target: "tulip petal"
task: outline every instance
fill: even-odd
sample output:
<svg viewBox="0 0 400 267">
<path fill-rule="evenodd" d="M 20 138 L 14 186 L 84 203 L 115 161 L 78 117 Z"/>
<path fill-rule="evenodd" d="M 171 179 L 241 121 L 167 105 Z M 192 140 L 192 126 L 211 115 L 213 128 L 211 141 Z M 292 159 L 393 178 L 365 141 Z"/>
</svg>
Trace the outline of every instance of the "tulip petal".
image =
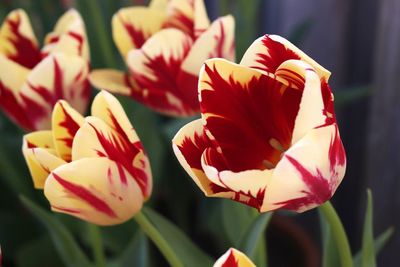
<svg viewBox="0 0 400 267">
<path fill-rule="evenodd" d="M 76 133 L 84 122 L 84 117 L 71 107 L 66 101 L 60 100 L 54 107 L 52 117 L 52 122 L 53 138 L 57 153 L 61 158 L 68 162 L 72 160 L 72 156 L 71 156 L 73 140 Z"/>
<path fill-rule="evenodd" d="M 141 91 L 132 91 L 132 97 L 158 111 L 171 115 L 179 116 L 188 115 L 193 115 L 198 111 L 197 88 L 188 88 L 179 84 L 177 79 L 180 72 L 180 66 L 188 53 L 193 41 L 189 36 L 178 30 L 174 29 L 165 29 L 152 36 L 142 47 L 141 49 L 133 50 L 128 54 L 128 65 L 132 73 L 133 78 L 142 89 Z"/>
<path fill-rule="evenodd" d="M 103 69 L 99 70 L 95 70 L 90 73 L 89 78 L 91 85 L 99 89 L 110 91 L 108 92 L 124 95 L 130 95 L 131 91 L 132 90 L 130 86 L 132 83 L 128 79 L 130 78 L 124 72 L 111 69 Z"/>
<path fill-rule="evenodd" d="M 36 129 L 46 129 L 50 128 L 51 120 L 51 111 L 58 100 L 63 99 L 67 101 L 70 105 L 80 113 L 84 113 L 89 99 L 90 94 L 89 85 L 87 80 L 88 70 L 88 65 L 82 58 L 63 55 L 64 54 L 55 54 L 45 58 L 30 72 L 20 94 L 24 97 L 24 101 L 28 109 L 28 114 L 30 118 L 34 123 Z"/>
<path fill-rule="evenodd" d="M 113 17 L 112 22 L 112 28 L 113 38 L 116 45 L 125 60 L 129 51 L 136 48 L 140 48 L 148 38 L 161 29 L 166 17 L 165 13 L 154 8 L 153 9 L 142 7 L 121 8 Z"/>
<path fill-rule="evenodd" d="M 67 55 L 84 57 L 83 58 L 89 62 L 89 50 L 85 28 L 83 20 L 79 13 L 75 10 L 71 9 L 64 14 L 57 22 L 54 29 L 51 33 L 47 34 L 45 40 L 45 45 L 42 50 L 42 55 L 46 56 L 51 53 L 63 53 Z"/>
<path fill-rule="evenodd" d="M 195 39 L 199 36 L 209 27 L 210 23 L 203 0 L 171 0 L 168 4 L 168 17 L 163 27 L 166 28 L 176 28 L 184 32 L 189 35 L 194 39 Z"/>
<path fill-rule="evenodd" d="M 96 95 L 93 101 L 91 109 L 91 114 L 96 117 L 100 118 L 102 120 L 117 133 L 133 143 L 140 141 L 137 135 L 135 130 L 129 120 L 123 108 L 117 99 L 111 94 L 105 91 L 102 91 Z"/>
<path fill-rule="evenodd" d="M 160 10 L 161 11 L 165 11 L 167 9 L 167 5 L 169 0 L 151 0 L 149 4 L 149 8 L 152 9 Z"/>
<path fill-rule="evenodd" d="M 204 134 L 201 119 L 199 119 L 189 123 L 180 129 L 180 130 L 175 136 L 172 141 L 173 145 L 173 149 L 176 156 L 181 165 L 194 181 L 199 188 L 203 191 L 206 196 L 212 196 L 231 197 L 232 194 L 227 191 L 209 180 L 202 169 L 201 162 L 201 156 L 203 152 L 210 144 L 210 143 L 206 135 Z"/>
<path fill-rule="evenodd" d="M 32 68 L 41 60 L 41 56 L 37 41 L 34 34 L 27 14 L 22 9 L 17 9 L 8 14 L 1 27 L 0 32 L 0 54 L 4 55 L 11 60 L 27 68 Z"/>
<path fill-rule="evenodd" d="M 58 212 L 65 213 L 99 225 L 109 225 L 118 224 L 127 221 L 141 209 L 143 202 L 143 198 L 140 189 L 135 180 L 131 178 L 129 173 L 118 163 L 105 158 L 86 158 L 66 164 L 54 170 L 46 181 L 44 189 L 44 193 L 51 205 L 52 210 Z M 121 182 L 121 177 L 127 177 L 125 184 Z"/>
<path fill-rule="evenodd" d="M 273 168 L 279 161 L 282 153 L 290 147 L 295 120 L 298 110 L 302 91 L 288 87 L 274 76 L 270 77 L 257 70 L 232 63 L 222 59 L 211 59 L 206 62 L 199 75 L 200 102 L 204 124 L 214 139 L 214 143 L 225 157 L 228 169 L 234 172 L 256 169 L 260 170 Z"/>
<path fill-rule="evenodd" d="M 281 208 L 301 212 L 308 210 L 322 204 L 331 198 L 344 176 L 346 165 L 346 156 L 336 123 L 309 131 L 304 137 L 295 144 L 286 152 L 276 168 L 269 184 L 261 211 L 267 211 Z"/>
<path fill-rule="evenodd" d="M 25 159 L 27 163 L 34 185 L 35 189 L 43 189 L 45 181 L 52 170 L 53 170 L 59 166 L 66 163 L 66 162 L 56 156 L 56 152 L 54 148 L 52 133 L 51 131 L 37 131 L 24 136 L 23 141 L 22 151 Z"/>
<path fill-rule="evenodd" d="M 76 134 L 73 145 L 73 160 L 76 161 L 83 158 L 92 157 L 106 157 L 117 162 L 130 174 L 129 178 L 133 178 L 141 189 L 144 196 L 146 198 L 151 194 L 152 186 L 151 171 L 149 161 L 139 140 L 131 144 L 127 138 L 114 130 L 101 120 L 95 117 L 87 117 L 85 123 Z M 127 177 L 120 177 L 123 184 L 125 184 Z"/>
<path fill-rule="evenodd" d="M 263 204 L 266 189 L 271 178 L 273 171 L 268 169 L 262 170 L 248 170 L 240 172 L 233 172 L 229 170 L 220 171 L 222 166 L 224 165 L 221 161 L 223 156 L 216 150 L 208 147 L 202 155 L 202 167 L 206 175 L 210 181 L 220 186 L 222 190 L 230 192 L 231 194 L 230 198 L 234 200 L 256 208 L 259 210 Z"/>
<path fill-rule="evenodd" d="M 2 55 L 0 55 L 0 105 L 4 112 L 14 121 L 23 128 L 31 130 L 36 129 L 32 121 L 27 114 L 27 107 L 24 101 L 25 97 L 20 95 L 20 91 L 29 73 L 28 69 L 16 63 Z M 46 115 L 46 109 L 41 113 Z M 34 111 L 36 112 L 40 111 L 40 109 Z"/>
<path fill-rule="evenodd" d="M 316 62 L 290 42 L 282 37 L 275 35 L 266 35 L 257 39 L 248 49 L 245 53 L 240 63 L 242 65 L 257 69 L 271 73 L 274 73 L 281 64 L 287 60 L 294 59 L 305 61 L 313 67 L 321 78 L 324 78 L 327 82 L 331 73 Z"/>
<path fill-rule="evenodd" d="M 233 248 L 230 248 L 226 253 L 217 260 L 213 266 L 214 267 L 256 267 L 247 256 L 243 253 Z"/>
<path fill-rule="evenodd" d="M 234 26 L 235 24 L 234 18 L 230 15 L 220 18 L 213 22 L 209 29 L 202 34 L 194 43 L 182 65 L 182 71 L 193 75 L 197 78 L 199 71 L 205 60 L 212 58 L 224 58 L 235 62 Z"/>
</svg>

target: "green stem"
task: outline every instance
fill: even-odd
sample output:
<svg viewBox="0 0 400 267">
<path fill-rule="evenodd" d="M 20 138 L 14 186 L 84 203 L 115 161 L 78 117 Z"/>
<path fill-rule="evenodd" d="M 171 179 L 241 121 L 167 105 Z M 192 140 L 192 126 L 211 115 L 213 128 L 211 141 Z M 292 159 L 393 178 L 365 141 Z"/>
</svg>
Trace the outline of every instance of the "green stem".
<svg viewBox="0 0 400 267">
<path fill-rule="evenodd" d="M 340 219 L 331 203 L 329 201 L 319 207 L 319 209 L 323 214 L 330 226 L 333 236 L 335 242 L 337 247 L 340 259 L 341 265 L 343 267 L 353 267 L 353 263 L 351 251 L 347 236 L 345 232 L 344 228 L 340 220 Z"/>
<path fill-rule="evenodd" d="M 94 224 L 88 223 L 88 232 L 92 247 L 92 251 L 95 264 L 96 267 L 105 267 L 106 259 L 105 261 L 104 251 L 101 234 L 100 228 Z"/>
<path fill-rule="evenodd" d="M 145 215 L 141 212 L 138 212 L 134 217 L 135 221 L 137 222 L 141 229 L 153 242 L 158 248 L 172 267 L 183 267 L 182 263 L 174 252 L 170 247 L 166 241 L 162 236 L 159 231 L 155 228 Z"/>
<path fill-rule="evenodd" d="M 81 1 L 87 4 L 87 10 L 90 14 L 90 18 L 92 19 L 93 30 L 95 31 L 95 35 L 99 40 L 98 44 L 101 52 L 102 57 L 104 58 L 104 62 L 108 67 L 113 68 L 117 66 L 115 60 L 112 46 L 110 40 L 112 40 L 111 36 L 108 36 L 105 26 L 105 22 L 102 16 L 102 11 L 100 7 L 100 2 L 93 0 L 87 0 Z"/>
</svg>

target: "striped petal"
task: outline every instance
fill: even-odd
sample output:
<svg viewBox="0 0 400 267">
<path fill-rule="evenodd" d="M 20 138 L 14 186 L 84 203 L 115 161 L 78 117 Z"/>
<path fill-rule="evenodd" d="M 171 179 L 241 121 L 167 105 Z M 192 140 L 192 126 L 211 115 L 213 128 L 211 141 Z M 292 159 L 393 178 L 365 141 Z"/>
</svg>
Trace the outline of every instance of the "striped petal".
<svg viewBox="0 0 400 267">
<path fill-rule="evenodd" d="M 54 107 L 52 115 L 52 123 L 53 139 L 58 156 L 68 162 L 72 160 L 72 146 L 74 137 L 76 133 L 84 122 L 84 117 L 71 107 L 66 101 L 60 100 Z"/>
<path fill-rule="evenodd" d="M 77 57 L 68 56 L 61 54 L 55 54 L 44 58 L 29 74 L 26 82 L 22 88 L 20 93 L 23 98 L 27 114 L 32 121 L 35 129 L 49 129 L 51 121 L 51 111 L 58 100 L 63 99 L 67 101 L 74 109 L 81 113 L 85 112 L 88 102 L 90 94 L 89 86 L 87 78 L 88 72 L 88 65 L 84 59 Z"/>
<path fill-rule="evenodd" d="M 100 70 L 95 70 L 91 72 L 89 76 L 89 80 L 92 86 L 102 90 L 106 90 L 113 93 L 124 95 L 131 95 L 131 86 L 132 82 L 130 81 L 128 76 L 124 72 L 111 69 L 102 69 Z"/>
<path fill-rule="evenodd" d="M 71 9 L 64 14 L 57 22 L 54 29 L 51 33 L 47 34 L 45 40 L 45 45 L 42 50 L 43 56 L 47 55 L 51 53 L 63 53 L 67 55 L 84 57 L 83 58 L 88 61 L 90 60 L 89 50 L 85 28 L 83 20 L 79 13 L 75 10 Z"/>
<path fill-rule="evenodd" d="M 112 28 L 113 38 L 116 45 L 125 60 L 129 51 L 136 48 L 140 48 L 148 38 L 161 29 L 163 23 L 164 23 L 166 17 L 166 13 L 155 8 L 136 7 L 122 8 L 113 16 L 112 23 Z"/>
<path fill-rule="evenodd" d="M 214 267 L 256 267 L 247 256 L 243 253 L 233 248 L 230 248 L 226 253 L 217 260 L 213 266 Z"/>
<path fill-rule="evenodd" d="M 205 126 L 211 134 L 214 140 L 214 144 L 224 156 L 227 169 L 236 172 L 255 169 L 261 170 L 271 169 L 279 162 L 282 152 L 290 147 L 295 120 L 297 115 L 302 92 L 300 90 L 289 87 L 287 81 L 274 76 L 270 77 L 254 69 L 232 63 L 222 59 L 211 59 L 206 62 L 199 75 L 200 104 L 202 111 L 202 116 Z"/>
<path fill-rule="evenodd" d="M 130 143 L 125 137 L 116 132 L 101 120 L 95 117 L 86 117 L 86 122 L 76 134 L 73 145 L 73 160 L 75 161 L 83 158 L 92 157 L 106 157 L 119 163 L 130 175 L 129 177 L 135 180 L 138 185 L 141 189 L 143 195 L 146 199 L 150 196 L 152 188 L 152 181 L 149 161 L 140 142 Z"/>
<path fill-rule="evenodd" d="M 205 134 L 204 135 L 201 119 L 198 119 L 184 126 L 175 136 L 172 141 L 174 152 L 179 162 L 194 181 L 199 188 L 203 191 L 206 196 L 232 197 L 232 193 L 226 192 L 227 190 L 214 183 L 209 180 L 202 169 L 201 162 L 201 156 L 205 149 L 210 146 L 210 142 Z"/>
<path fill-rule="evenodd" d="M 92 116 L 98 117 L 106 123 L 110 127 L 116 132 L 125 138 L 131 143 L 135 143 L 139 141 L 139 139 L 123 108 L 117 99 L 111 94 L 105 91 L 101 91 L 101 92 L 97 94 L 92 103 L 91 112 Z"/>
<path fill-rule="evenodd" d="M 80 218 L 86 221 L 100 225 L 112 225 L 122 223 L 128 220 L 132 217 L 141 209 L 143 202 L 143 197 L 139 187 L 136 182 L 124 168 L 119 163 L 103 157 L 104 158 L 86 158 L 66 164 L 54 170 L 46 181 L 44 189 L 44 193 L 51 205 L 53 211 L 64 213 Z"/>
<path fill-rule="evenodd" d="M 34 34 L 27 14 L 22 9 L 17 9 L 8 14 L 3 23 L 0 30 L 0 54 L 4 55 L 11 60 L 29 69 L 33 68 L 41 59 L 40 51 L 38 45 L 38 43 Z"/>
<path fill-rule="evenodd" d="M 186 58 L 183 62 L 181 67 L 183 72 L 193 75 L 197 78 L 199 71 L 205 60 L 212 58 L 224 58 L 234 62 L 235 60 L 234 28 L 235 23 L 234 18 L 230 15 L 218 19 L 196 40 Z"/>
<path fill-rule="evenodd" d="M 193 115 L 198 111 L 197 88 L 196 83 L 187 80 L 178 79 L 180 72 L 180 66 L 188 53 L 192 44 L 192 40 L 189 36 L 178 30 L 174 29 L 165 29 L 152 36 L 143 46 L 141 49 L 133 50 L 128 54 L 128 65 L 132 73 L 133 78 L 142 89 L 141 91 L 132 91 L 132 96 L 140 102 L 158 111 L 169 115 L 178 116 L 184 116 Z M 190 83 L 189 87 L 187 83 Z"/>
<path fill-rule="evenodd" d="M 0 55 L 0 106 L 7 115 L 17 124 L 24 129 L 31 130 L 36 129 L 32 121 L 29 117 L 26 112 L 26 108 L 25 101 L 27 100 L 24 96 L 20 95 L 20 91 L 30 70 L 24 67 L 2 55 Z M 34 111 L 40 113 L 40 106 L 39 109 Z M 46 111 L 42 112 L 46 114 Z"/>
<path fill-rule="evenodd" d="M 327 82 L 331 73 L 324 68 L 291 43 L 287 40 L 277 35 L 265 35 L 265 36 L 258 38 L 248 49 L 245 53 L 240 63 L 240 64 L 271 73 L 274 73 L 281 64 L 287 60 L 294 59 L 305 61 L 315 69 L 320 78 L 324 78 Z"/>
<path fill-rule="evenodd" d="M 168 4 L 168 16 L 167 20 L 164 25 L 164 28 L 175 28 L 179 29 L 189 35 L 195 39 L 199 36 L 209 27 L 210 23 L 203 0 L 171 0 Z"/>
<path fill-rule="evenodd" d="M 37 131 L 24 136 L 23 141 L 22 151 L 26 162 L 28 166 L 35 188 L 39 189 L 43 189 L 46 180 L 51 171 L 58 167 L 66 163 L 65 161 L 56 156 L 56 152 L 54 148 L 53 139 L 51 131 Z"/>
<path fill-rule="evenodd" d="M 281 208 L 301 212 L 305 211 L 320 205 L 331 198 L 344 176 L 346 165 L 346 155 L 340 137 L 336 123 L 328 126 L 322 127 L 309 131 L 305 136 L 286 152 L 274 171 L 274 172 L 265 195 L 264 204 L 261 210 L 262 212 Z"/>
</svg>

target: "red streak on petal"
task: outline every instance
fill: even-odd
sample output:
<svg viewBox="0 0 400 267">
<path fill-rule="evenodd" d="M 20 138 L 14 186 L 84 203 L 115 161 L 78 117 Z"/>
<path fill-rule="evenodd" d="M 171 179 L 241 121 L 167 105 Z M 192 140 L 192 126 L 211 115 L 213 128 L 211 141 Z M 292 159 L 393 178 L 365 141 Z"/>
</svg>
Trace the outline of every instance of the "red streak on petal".
<svg viewBox="0 0 400 267">
<path fill-rule="evenodd" d="M 122 23 L 129 35 L 132 43 L 133 43 L 136 48 L 140 48 L 145 42 L 147 40 L 146 35 L 141 29 L 138 29 L 132 24 L 124 22 L 122 16 L 120 19 Z"/>
<path fill-rule="evenodd" d="M 315 204 L 319 205 L 330 199 L 332 195 L 332 185 L 337 182 L 330 179 L 325 179 L 319 169 L 316 169 L 316 175 L 313 174 L 294 158 L 288 155 L 284 157 L 286 157 L 290 163 L 294 166 L 301 176 L 302 179 L 309 191 L 302 191 L 306 195 L 300 198 L 292 199 L 283 202 L 275 203 L 278 205 L 283 204 L 282 209 L 294 210 L 295 211 L 302 207 L 307 206 L 311 204 Z"/>
<path fill-rule="evenodd" d="M 82 37 L 80 34 L 73 32 L 69 31 L 71 32 L 68 32 L 68 35 L 75 39 L 77 42 L 77 49 L 79 53 L 79 55 L 82 55 L 83 49 L 82 49 L 84 41 L 83 35 Z"/>
<path fill-rule="evenodd" d="M 61 211 L 72 214 L 80 214 L 81 212 L 81 211 L 74 209 L 70 208 L 66 208 L 53 205 L 51 206 L 54 210 L 55 209 L 59 211 Z"/>
<path fill-rule="evenodd" d="M 278 67 L 284 62 L 291 59 L 300 59 L 300 56 L 279 42 L 273 40 L 266 34 L 262 40 L 263 45 L 265 46 L 266 50 L 261 53 L 257 53 L 256 61 L 264 66 L 260 67 L 252 66 L 255 68 L 266 71 L 274 74 Z"/>
<path fill-rule="evenodd" d="M 232 250 L 231 250 L 229 254 L 229 255 L 226 260 L 221 266 L 222 267 L 239 267 L 239 261 L 237 260 L 236 259 Z"/>
<path fill-rule="evenodd" d="M 61 177 L 55 173 L 52 173 L 53 176 L 60 185 L 70 193 L 91 206 L 96 210 L 108 216 L 113 218 L 117 218 L 117 215 L 115 213 L 109 206 L 106 202 L 95 195 L 92 192 L 85 188 L 81 186 L 65 180 Z"/>
<path fill-rule="evenodd" d="M 10 28 L 14 35 L 13 37 L 9 37 L 8 39 L 13 45 L 17 50 L 15 54 L 7 54 L 6 56 L 10 59 L 30 69 L 37 65 L 41 60 L 41 54 L 39 49 L 37 45 L 31 40 L 26 37 L 20 33 L 19 29 L 21 22 L 21 17 L 17 13 L 16 19 L 12 21 L 9 17 L 5 22 Z"/>
<path fill-rule="evenodd" d="M 77 131 L 79 130 L 80 126 L 72 117 L 66 110 L 62 103 L 60 106 L 63 112 L 64 116 L 62 121 L 60 121 L 58 125 L 66 130 L 69 136 L 67 137 L 57 139 L 65 143 L 65 145 L 71 148 L 72 148 L 73 139 Z M 72 159 L 67 159 L 65 160 L 69 161 Z"/>
<path fill-rule="evenodd" d="M 335 171 L 335 167 L 339 165 L 343 167 L 346 163 L 346 156 L 345 152 L 339 133 L 337 126 L 336 129 L 335 136 L 332 138 L 329 149 L 330 169 L 332 175 Z"/>
</svg>

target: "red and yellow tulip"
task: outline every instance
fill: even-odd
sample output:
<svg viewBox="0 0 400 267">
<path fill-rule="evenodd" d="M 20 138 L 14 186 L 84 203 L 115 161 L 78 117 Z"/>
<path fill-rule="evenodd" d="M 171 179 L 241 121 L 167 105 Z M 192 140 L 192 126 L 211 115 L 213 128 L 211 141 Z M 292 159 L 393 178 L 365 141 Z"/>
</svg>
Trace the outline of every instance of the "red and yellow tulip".
<svg viewBox="0 0 400 267">
<path fill-rule="evenodd" d="M 279 209 L 286 209 L 301 212 L 320 205 L 331 198 L 344 176 L 346 165 L 346 156 L 340 137 L 334 110 L 333 95 L 328 84 L 329 72 L 284 38 L 274 35 L 266 35 L 253 42 L 238 65 L 223 59 L 209 59 L 204 65 L 199 76 L 199 95 L 202 117 L 184 126 L 173 139 L 173 145 L 176 156 L 183 167 L 207 196 L 230 198 L 256 208 L 261 212 Z"/>
<path fill-rule="evenodd" d="M 136 7 L 124 8 L 114 15 L 112 23 L 114 40 L 129 69 L 128 73 L 112 70 L 96 70 L 91 73 L 90 80 L 93 86 L 115 93 L 129 96 L 157 111 L 172 116 L 189 116 L 199 113 L 200 109 L 197 94 L 198 73 L 205 60 L 214 57 L 219 57 L 234 60 L 234 19 L 230 15 L 219 18 L 210 24 L 205 8 L 203 0 L 153 0 L 149 7 Z"/>
<path fill-rule="evenodd" d="M 44 131 L 38 131 L 25 135 L 22 150 L 36 188 L 43 189 L 53 211 L 65 213 L 99 225 L 109 225 L 121 223 L 129 219 L 141 209 L 143 202 L 150 196 L 152 188 L 152 177 L 148 158 L 136 133 L 117 99 L 109 93 L 103 91 L 96 96 L 93 102 L 91 110 L 92 116 L 84 118 L 66 102 L 62 100 L 55 105 L 52 116 L 52 130 Z"/>
<path fill-rule="evenodd" d="M 15 123 L 26 130 L 34 130 L 49 129 L 51 122 L 51 112 L 55 103 L 60 99 L 65 99 L 80 112 L 85 112 L 89 98 L 89 86 L 87 78 L 89 69 L 89 53 L 84 24 L 82 19 L 77 11 L 73 10 L 68 11 L 59 19 L 52 32 L 47 35 L 44 41 L 44 47 L 40 49 L 27 15 L 23 10 L 18 9 L 11 12 L 4 21 L 0 29 L 0 107 Z"/>
<path fill-rule="evenodd" d="M 246 255 L 239 251 L 233 248 L 230 248 L 226 253 L 217 260 L 213 266 L 214 267 L 256 267 L 256 266 Z"/>
</svg>

